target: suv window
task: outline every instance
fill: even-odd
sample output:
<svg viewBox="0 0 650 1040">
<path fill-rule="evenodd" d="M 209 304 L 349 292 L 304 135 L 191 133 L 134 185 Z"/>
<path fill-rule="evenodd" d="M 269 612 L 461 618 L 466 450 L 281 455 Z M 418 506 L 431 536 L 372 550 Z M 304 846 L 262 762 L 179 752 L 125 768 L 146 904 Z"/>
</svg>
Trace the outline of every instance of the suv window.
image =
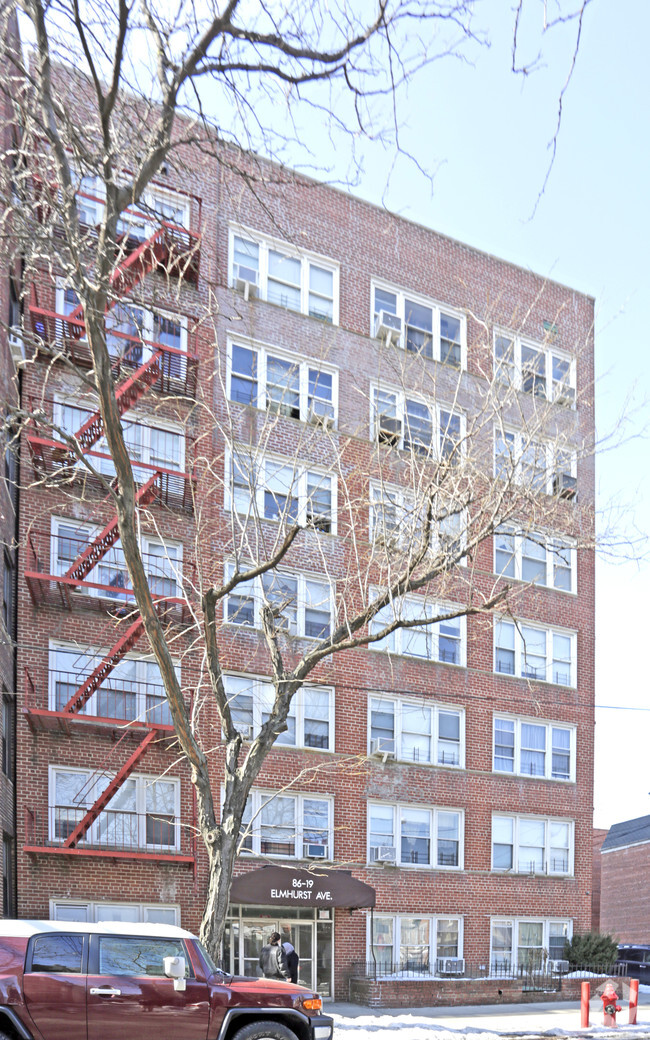
<svg viewBox="0 0 650 1040">
<path fill-rule="evenodd" d="M 130 938 L 107 936 L 99 936 L 99 974 L 106 975 L 156 976 L 164 977 L 164 958 L 168 956 L 181 956 L 185 958 L 186 966 L 186 977 L 189 977 L 189 960 L 182 941 L 173 939 Z"/>
<path fill-rule="evenodd" d="M 54 935 L 36 937 L 32 943 L 31 966 L 31 972 L 72 973 L 82 973 L 83 935 Z"/>
</svg>

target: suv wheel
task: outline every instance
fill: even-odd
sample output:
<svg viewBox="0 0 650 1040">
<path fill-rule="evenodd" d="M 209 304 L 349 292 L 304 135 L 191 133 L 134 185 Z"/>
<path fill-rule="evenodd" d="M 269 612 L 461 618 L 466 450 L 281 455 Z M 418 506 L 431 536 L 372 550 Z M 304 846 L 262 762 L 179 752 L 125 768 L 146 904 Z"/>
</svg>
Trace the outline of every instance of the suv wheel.
<svg viewBox="0 0 650 1040">
<path fill-rule="evenodd" d="M 281 1023 L 271 1021 L 266 1023 L 262 1021 L 250 1023 L 243 1027 L 234 1034 L 232 1040 L 297 1040 L 296 1034 L 286 1026 Z"/>
</svg>

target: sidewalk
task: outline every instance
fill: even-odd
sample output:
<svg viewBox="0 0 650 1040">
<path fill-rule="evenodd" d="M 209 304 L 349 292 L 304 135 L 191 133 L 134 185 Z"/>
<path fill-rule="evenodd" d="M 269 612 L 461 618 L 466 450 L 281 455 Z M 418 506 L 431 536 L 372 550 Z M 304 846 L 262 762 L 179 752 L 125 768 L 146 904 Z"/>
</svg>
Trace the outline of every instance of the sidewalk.
<svg viewBox="0 0 650 1040">
<path fill-rule="evenodd" d="M 538 1035 L 542 1034 L 584 1037 L 595 1035 L 599 1037 L 614 1036 L 622 1040 L 627 1037 L 637 1040 L 650 1036 L 650 994 L 640 993 L 636 1026 L 628 1026 L 628 1000 L 621 1001 L 623 1009 L 617 1016 L 618 1025 L 617 1029 L 603 1028 L 602 1001 L 592 1000 L 590 1006 L 590 1027 L 584 1030 L 580 1028 L 580 1008 L 577 1002 L 559 1002 L 403 1009 L 373 1009 L 350 1003 L 336 1002 L 325 1007 L 326 1013 L 332 1015 L 335 1021 L 334 1040 L 343 1040 L 348 1031 L 354 1034 L 354 1040 L 362 1040 L 364 1033 L 378 1040 L 377 1033 L 388 1038 L 399 1035 L 401 1040 L 434 1040 L 464 1033 L 473 1034 L 473 1040 L 478 1040 L 477 1033 L 485 1036 Z"/>
</svg>

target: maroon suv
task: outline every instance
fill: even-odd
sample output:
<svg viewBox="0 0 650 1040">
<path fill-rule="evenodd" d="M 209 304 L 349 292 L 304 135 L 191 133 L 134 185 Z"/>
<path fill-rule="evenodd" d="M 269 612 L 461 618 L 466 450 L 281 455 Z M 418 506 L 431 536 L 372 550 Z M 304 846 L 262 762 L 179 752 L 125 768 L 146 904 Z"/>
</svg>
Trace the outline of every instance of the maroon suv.
<svg viewBox="0 0 650 1040">
<path fill-rule="evenodd" d="M 332 1018 L 321 1014 L 321 998 L 305 988 L 279 981 L 231 976 L 218 970 L 196 936 L 178 927 L 116 923 L 89 924 L 46 921 L 0 920 L 0 1040 L 235 1040 L 332 1040 Z"/>
</svg>

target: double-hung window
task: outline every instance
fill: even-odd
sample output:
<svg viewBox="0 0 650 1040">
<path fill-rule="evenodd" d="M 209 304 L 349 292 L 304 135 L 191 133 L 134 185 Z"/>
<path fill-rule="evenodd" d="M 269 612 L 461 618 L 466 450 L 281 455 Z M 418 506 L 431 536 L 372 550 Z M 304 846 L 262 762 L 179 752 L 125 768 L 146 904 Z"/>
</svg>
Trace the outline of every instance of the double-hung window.
<svg viewBox="0 0 650 1040">
<path fill-rule="evenodd" d="M 517 972 L 521 969 L 526 971 L 543 969 L 547 962 L 546 954 L 549 962 L 563 959 L 565 943 L 572 935 L 572 921 L 565 919 L 529 919 L 519 918 L 503 919 L 494 917 L 491 921 L 490 972 L 496 976 Z"/>
<path fill-rule="evenodd" d="M 333 475 L 311 468 L 299 463 L 288 463 L 282 459 L 252 459 L 250 452 L 235 448 L 229 458 L 230 470 L 230 498 L 226 500 L 226 506 L 247 517 L 278 521 L 291 525 L 311 527 L 323 532 L 336 534 L 336 481 Z"/>
<path fill-rule="evenodd" d="M 369 526 L 370 540 L 388 550 L 399 549 L 404 552 L 417 551 L 421 548 L 425 515 L 429 504 L 421 500 L 417 503 L 414 495 L 396 485 L 370 483 L 370 522 Z M 462 564 L 466 560 L 460 555 L 465 543 L 468 518 L 465 507 L 444 499 L 440 494 L 434 504 L 430 540 L 430 549 L 433 554 L 440 553 Z"/>
<path fill-rule="evenodd" d="M 329 323 L 339 324 L 339 264 L 331 259 L 297 249 L 286 242 L 265 238 L 252 231 L 232 228 L 230 234 L 230 284 L 236 289 L 244 291 L 248 296 L 259 295 L 261 299 Z"/>
<path fill-rule="evenodd" d="M 238 584 L 225 599 L 225 619 L 231 623 L 261 628 L 261 613 L 264 602 L 270 607 L 276 619 L 276 626 L 289 634 L 317 639 L 327 638 L 331 633 L 333 614 L 333 603 L 332 588 L 328 582 L 302 574 L 298 575 L 274 571 L 252 580 Z M 226 565 L 226 582 L 233 576 L 233 565 Z"/>
<path fill-rule="evenodd" d="M 497 479 L 520 486 L 530 492 L 540 492 L 568 500 L 575 500 L 577 496 L 577 454 L 572 449 L 540 441 L 532 441 L 525 435 L 518 431 L 496 428 L 494 443 L 494 475 Z"/>
<path fill-rule="evenodd" d="M 188 229 L 190 221 L 190 202 L 189 197 L 152 185 L 142 196 L 138 203 L 133 204 L 123 211 L 117 225 L 117 233 L 129 240 L 142 242 L 149 238 L 160 228 L 161 224 L 171 225 L 172 229 Z"/>
<path fill-rule="evenodd" d="M 529 394 L 540 397 L 571 407 L 575 407 L 576 397 L 576 358 L 547 344 L 540 344 L 504 331 L 494 331 L 494 355 L 495 377 L 501 383 L 512 386 Z"/>
<path fill-rule="evenodd" d="M 408 395 L 401 391 L 375 385 L 371 392 L 371 421 L 372 437 L 380 444 L 396 447 L 431 457 L 451 465 L 457 465 L 462 458 L 465 427 L 464 415 L 418 397 Z"/>
<path fill-rule="evenodd" d="M 90 922 L 99 923 L 110 921 L 164 925 L 180 925 L 180 906 L 171 904 L 167 905 L 158 903 L 100 902 L 92 902 L 84 900 L 50 900 L 50 920 L 65 922 Z"/>
<path fill-rule="evenodd" d="M 460 369 L 466 368 L 466 319 L 464 314 L 407 291 L 398 290 L 385 284 L 373 283 L 372 290 L 373 311 L 372 316 L 373 336 L 383 339 L 388 339 L 406 350 Z"/>
<path fill-rule="evenodd" d="M 333 829 L 333 802 L 332 798 L 305 794 L 277 793 L 254 789 L 250 794 L 243 817 L 239 849 L 240 853 L 300 859 L 322 859 L 331 860 L 334 856 Z"/>
<path fill-rule="evenodd" d="M 164 851 L 174 851 L 180 849 L 180 782 L 175 779 L 160 779 L 132 774 L 120 787 L 81 840 L 80 844 L 125 849 L 158 849 Z M 49 777 L 49 829 L 51 842 L 62 842 L 69 836 L 113 778 L 106 773 L 60 766 L 51 766 Z"/>
<path fill-rule="evenodd" d="M 521 534 L 512 526 L 504 525 L 494 533 L 494 571 L 502 576 L 567 592 L 576 592 L 576 549 L 571 543 L 562 539 L 532 532 Z"/>
<path fill-rule="evenodd" d="M 576 634 L 564 630 L 501 619 L 494 622 L 494 670 L 499 673 L 567 686 L 576 686 Z"/>
<path fill-rule="evenodd" d="M 515 816 L 492 814 L 492 871 L 512 871 L 518 873 L 558 875 L 573 875 L 574 863 L 574 826 L 573 821 L 535 816 Z"/>
<path fill-rule="evenodd" d="M 398 974 L 409 975 L 445 973 L 449 966 L 447 958 L 462 958 L 463 946 L 463 919 L 459 917 L 449 918 L 426 916 L 376 914 L 368 923 L 368 942 L 370 956 L 383 974 Z"/>
<path fill-rule="evenodd" d="M 79 712 L 87 715 L 147 723 L 171 725 L 172 720 L 159 667 L 155 661 L 142 657 L 128 656 L 117 663 Z M 103 651 L 80 651 L 72 646 L 52 644 L 49 651 L 49 706 L 51 711 L 63 711 L 77 691 L 103 660 Z M 176 664 L 175 669 L 180 682 L 180 666 Z"/>
<path fill-rule="evenodd" d="M 576 727 L 549 722 L 494 715 L 494 741 L 493 770 L 499 772 L 558 780 L 575 780 L 576 738 Z"/>
<path fill-rule="evenodd" d="M 229 344 L 227 380 L 229 400 L 263 409 L 276 414 L 325 426 L 335 426 L 338 412 L 338 371 L 332 367 L 323 365 L 319 362 L 283 355 L 270 349 L 254 346 L 246 342 L 234 341 Z"/>
<path fill-rule="evenodd" d="M 464 665 L 466 661 L 466 624 L 464 616 L 443 618 L 446 613 L 454 613 L 450 607 L 433 603 L 421 597 L 412 596 L 398 600 L 379 611 L 369 624 L 370 635 L 375 635 L 396 619 L 408 622 L 409 626 L 396 629 L 383 638 L 369 644 L 370 648 L 449 664 Z M 444 615 L 441 620 L 426 624 L 426 618 L 439 616 Z"/>
<path fill-rule="evenodd" d="M 465 718 L 463 709 L 386 697 L 372 696 L 369 701 L 369 751 L 371 755 L 390 756 L 406 762 L 430 764 L 463 768 L 465 756 Z"/>
<path fill-rule="evenodd" d="M 401 865 L 428 867 L 455 870 L 463 869 L 464 815 L 460 810 L 397 805 L 369 801 L 368 806 L 368 863 L 393 861 Z"/>
<path fill-rule="evenodd" d="M 278 735 L 275 742 L 276 746 L 289 746 L 333 750 L 334 734 L 334 692 L 332 687 L 310 685 L 301 687 L 293 698 L 287 721 L 288 729 Z M 246 675 L 227 675 L 223 677 L 226 694 L 228 698 L 234 724 L 245 739 L 252 739 L 269 719 L 275 697 L 275 691 L 272 683 L 262 678 Z"/>
</svg>

